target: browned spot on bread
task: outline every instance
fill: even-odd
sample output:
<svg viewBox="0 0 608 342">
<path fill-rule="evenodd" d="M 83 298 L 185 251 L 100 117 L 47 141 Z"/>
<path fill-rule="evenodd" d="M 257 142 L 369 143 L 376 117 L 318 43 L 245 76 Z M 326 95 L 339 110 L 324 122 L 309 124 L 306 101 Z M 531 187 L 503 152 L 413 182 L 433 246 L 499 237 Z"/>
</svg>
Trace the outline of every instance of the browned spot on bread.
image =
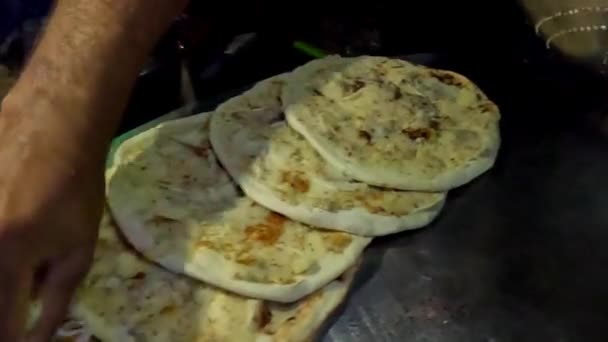
<svg viewBox="0 0 608 342">
<path fill-rule="evenodd" d="M 190 146 L 191 151 L 196 155 L 202 158 L 207 158 L 209 154 L 209 150 L 208 147 L 194 146 Z"/>
<path fill-rule="evenodd" d="M 132 278 L 133 279 L 135 279 L 140 280 L 145 278 L 146 277 L 146 273 L 142 272 L 139 272 L 135 274 Z"/>
<path fill-rule="evenodd" d="M 284 224 L 287 219 L 283 216 L 276 213 L 270 213 L 266 218 L 265 222 L 260 224 L 249 226 L 245 228 L 245 232 L 248 240 L 254 240 L 269 245 L 275 244 L 278 239 L 280 238 L 284 231 Z"/>
<path fill-rule="evenodd" d="M 492 112 L 496 111 L 496 107 L 497 108 L 495 104 L 489 101 L 488 101 L 481 103 L 478 107 L 478 109 L 483 113 Z"/>
<path fill-rule="evenodd" d="M 159 215 L 156 215 L 148 221 L 150 223 L 155 225 L 168 224 L 179 223 L 179 221 L 178 220 L 163 216 Z"/>
<path fill-rule="evenodd" d="M 386 76 L 387 72 L 385 69 L 380 68 L 376 67 L 378 68 L 373 69 L 373 72 L 377 78 L 381 80 Z"/>
<path fill-rule="evenodd" d="M 358 136 L 366 141 L 367 144 L 371 144 L 372 137 L 370 133 L 364 130 L 359 130 L 358 132 Z"/>
<path fill-rule="evenodd" d="M 304 175 L 304 174 L 298 171 L 288 171 L 282 173 L 282 181 L 289 184 L 292 188 L 298 192 L 303 193 L 308 192 L 310 188 L 310 184 L 308 180 Z"/>
<path fill-rule="evenodd" d="M 284 216 L 273 212 L 274 213 L 270 213 L 266 218 L 266 220 L 269 224 L 274 225 L 280 225 L 282 226 L 287 219 Z"/>
<path fill-rule="evenodd" d="M 169 314 L 175 311 L 176 309 L 176 307 L 172 305 L 169 305 L 161 309 L 160 314 Z"/>
<path fill-rule="evenodd" d="M 366 203 L 364 204 L 367 210 L 372 213 L 377 214 L 386 213 L 386 210 L 382 207 L 378 205 L 373 204 L 368 202 L 364 202 Z"/>
<path fill-rule="evenodd" d="M 440 129 L 440 122 L 437 120 L 431 120 L 430 125 L 431 128 L 436 131 Z"/>
<path fill-rule="evenodd" d="M 364 82 L 360 80 L 355 80 L 353 87 L 354 91 L 357 91 L 362 88 L 366 85 L 365 82 Z"/>
<path fill-rule="evenodd" d="M 444 71 L 433 70 L 429 72 L 431 76 L 436 79 L 440 82 L 448 85 L 455 86 L 463 86 L 463 84 L 460 79 L 451 73 Z"/>
<path fill-rule="evenodd" d="M 346 82 L 342 83 L 342 87 L 344 91 L 348 94 L 352 94 L 363 88 L 367 84 L 361 80 L 355 80 L 354 82 L 350 83 Z"/>
<path fill-rule="evenodd" d="M 352 241 L 352 237 L 344 233 L 336 232 L 330 232 L 325 234 L 323 238 L 327 248 L 329 251 L 339 253 L 341 252 L 350 245 Z"/>
<path fill-rule="evenodd" d="M 265 302 L 262 301 L 259 305 L 258 307 L 258 311 L 255 317 L 255 320 L 259 329 L 263 329 L 271 322 L 272 318 L 272 314 L 268 306 Z"/>
<path fill-rule="evenodd" d="M 406 135 L 411 139 L 413 140 L 422 139 L 427 139 L 431 138 L 433 131 L 429 128 L 407 128 L 402 130 L 402 133 Z"/>
<path fill-rule="evenodd" d="M 382 205 L 382 201 L 384 198 L 384 190 L 374 187 L 372 191 L 365 196 L 359 196 L 358 199 L 362 202 L 364 206 L 369 212 L 377 214 L 382 213 L 387 213 L 386 209 Z"/>
<path fill-rule="evenodd" d="M 240 264 L 247 265 L 252 265 L 255 263 L 256 259 L 247 251 L 242 251 L 237 255 L 236 260 L 236 262 Z"/>
<path fill-rule="evenodd" d="M 402 92 L 401 92 L 400 88 L 396 87 L 395 88 L 393 96 L 393 100 L 398 100 L 402 98 L 403 96 Z"/>
</svg>

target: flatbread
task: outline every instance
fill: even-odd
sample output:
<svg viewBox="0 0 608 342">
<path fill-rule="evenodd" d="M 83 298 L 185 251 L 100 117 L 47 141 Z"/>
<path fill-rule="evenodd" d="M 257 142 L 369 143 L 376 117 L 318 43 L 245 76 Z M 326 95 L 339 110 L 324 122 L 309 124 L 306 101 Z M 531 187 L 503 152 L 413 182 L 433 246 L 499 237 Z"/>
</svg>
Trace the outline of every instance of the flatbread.
<svg viewBox="0 0 608 342">
<path fill-rule="evenodd" d="M 318 333 L 321 326 L 345 298 L 355 272 L 355 267 L 322 289 L 294 304 L 281 304 L 246 298 L 226 292 L 188 277 L 174 274 L 142 258 L 129 248 L 117 233 L 117 229 L 112 223 L 109 215 L 105 215 L 102 222 L 93 265 L 77 292 L 72 307 L 72 316 L 81 322 L 89 333 L 103 341 L 114 342 L 167 342 L 247 342 L 251 341 L 264 342 L 308 341 Z"/>
<path fill-rule="evenodd" d="M 305 64 L 293 72 L 282 93 L 286 117 L 290 126 L 304 136 L 323 158 L 352 178 L 374 185 L 405 190 L 430 191 L 445 191 L 467 183 L 493 166 L 500 145 L 499 128 L 500 110 L 474 84 L 463 76 L 449 71 L 437 70 L 415 65 L 404 61 L 379 57 L 340 58 L 336 55 Z"/>
<path fill-rule="evenodd" d="M 285 125 L 279 94 L 286 80 L 284 74 L 261 82 L 240 96 L 219 107 L 211 122 L 211 143 L 219 159 L 247 195 L 260 204 L 297 221 L 324 228 L 344 231 L 359 235 L 378 236 L 423 227 L 433 220 L 441 210 L 446 197 L 446 193 L 434 193 L 399 191 L 374 187 L 350 179 L 334 167 L 324 161 L 302 136 Z"/>
<path fill-rule="evenodd" d="M 208 141 L 210 114 L 206 113 L 192 117 L 164 123 L 127 141 L 116 152 L 114 170 L 108 181 L 108 201 L 112 212 L 125 236 L 133 246 L 147 257 L 174 272 L 183 273 L 221 288 L 244 296 L 281 302 L 293 302 L 321 288 L 343 273 L 355 263 L 371 239 L 338 232 L 317 230 L 270 211 L 244 196 L 218 163 Z"/>
</svg>

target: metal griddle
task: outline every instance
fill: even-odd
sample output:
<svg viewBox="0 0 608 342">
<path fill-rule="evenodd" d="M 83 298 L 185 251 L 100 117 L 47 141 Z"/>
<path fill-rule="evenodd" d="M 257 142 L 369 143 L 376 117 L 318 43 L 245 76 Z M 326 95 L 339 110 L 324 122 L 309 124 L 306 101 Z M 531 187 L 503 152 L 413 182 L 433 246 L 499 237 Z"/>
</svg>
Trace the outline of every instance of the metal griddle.
<svg viewBox="0 0 608 342">
<path fill-rule="evenodd" d="M 608 319 L 608 140 L 601 134 L 602 106 L 608 99 L 598 84 L 561 70 L 560 77 L 552 69 L 523 60 L 516 65 L 505 66 L 499 59 L 465 55 L 454 58 L 438 58 L 434 55 L 422 55 L 423 62 L 461 72 L 475 81 L 500 106 L 503 116 L 501 124 L 503 143 L 495 168 L 469 185 L 451 192 L 444 210 L 436 222 L 424 229 L 377 239 L 365 254 L 364 263 L 350 297 L 324 330 L 321 338 L 323 342 L 394 341 L 539 342 L 608 341 L 605 331 Z M 173 112 L 171 118 L 213 108 L 221 99 Z"/>
</svg>

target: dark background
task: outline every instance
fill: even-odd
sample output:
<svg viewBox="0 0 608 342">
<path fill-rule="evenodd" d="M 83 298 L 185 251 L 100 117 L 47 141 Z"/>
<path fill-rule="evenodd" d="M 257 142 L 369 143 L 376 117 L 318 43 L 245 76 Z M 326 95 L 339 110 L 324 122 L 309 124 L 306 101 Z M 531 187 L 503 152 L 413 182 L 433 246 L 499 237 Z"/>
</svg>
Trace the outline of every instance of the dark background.
<svg viewBox="0 0 608 342">
<path fill-rule="evenodd" d="M 172 28 L 161 41 L 143 69 L 119 132 L 123 132 L 182 105 L 180 68 L 183 62 L 193 84 L 196 97 L 203 101 L 277 73 L 290 70 L 312 58 L 291 47 L 294 41 L 301 40 L 311 43 L 330 53 L 339 53 L 343 55 L 374 54 L 393 56 L 427 53 L 450 59 L 450 67 L 460 69 L 472 78 L 493 73 L 493 79 L 504 77 L 501 82 L 515 82 L 513 70 L 529 73 L 533 77 L 551 79 L 545 86 L 571 88 L 574 79 L 597 90 L 595 83 L 587 74 L 559 61 L 534 33 L 517 1 L 508 0 L 486 1 L 452 1 L 442 0 L 420 1 L 396 1 L 378 0 L 359 5 L 349 1 L 299 2 L 255 1 L 244 2 L 218 1 L 192 1 L 185 14 L 178 18 Z M 34 41 L 36 29 L 40 27 L 40 18 L 48 9 L 50 0 L 0 0 L 0 37 L 19 37 L 3 44 L 0 60 L 18 70 Z M 237 34 L 255 32 L 257 38 L 233 55 L 228 56 L 223 52 Z M 12 35 L 8 32 L 20 32 Z"/>
</svg>

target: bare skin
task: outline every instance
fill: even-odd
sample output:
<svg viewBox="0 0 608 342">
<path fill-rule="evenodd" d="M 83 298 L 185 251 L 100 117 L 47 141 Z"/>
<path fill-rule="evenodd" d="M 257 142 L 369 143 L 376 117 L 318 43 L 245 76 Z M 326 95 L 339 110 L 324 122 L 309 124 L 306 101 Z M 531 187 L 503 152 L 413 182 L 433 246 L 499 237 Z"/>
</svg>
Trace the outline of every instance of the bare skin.
<svg viewBox="0 0 608 342">
<path fill-rule="evenodd" d="M 104 163 L 109 143 L 141 66 L 156 41 L 186 4 L 187 0 L 59 0 L 46 30 L 22 75 L 3 103 L 0 112 L 0 309 L 0 341 L 47 341 L 64 318 L 71 295 L 90 265 L 103 205 Z M 31 295 L 35 287 L 43 306 L 42 316 L 31 331 L 26 332 L 25 325 Z M 45 270 L 39 280 L 40 270 Z"/>
</svg>

